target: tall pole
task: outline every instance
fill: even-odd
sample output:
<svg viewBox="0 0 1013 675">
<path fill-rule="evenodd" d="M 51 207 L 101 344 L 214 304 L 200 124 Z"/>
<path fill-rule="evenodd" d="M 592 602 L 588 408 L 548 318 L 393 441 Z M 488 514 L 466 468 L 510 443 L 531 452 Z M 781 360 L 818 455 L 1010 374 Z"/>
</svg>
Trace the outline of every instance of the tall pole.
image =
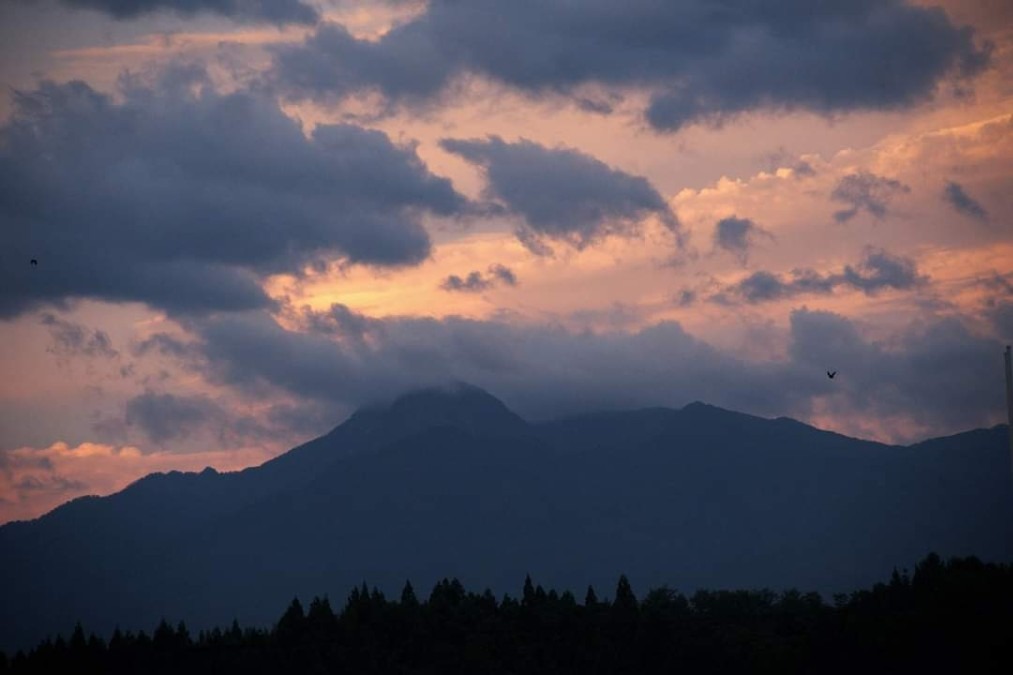
<svg viewBox="0 0 1013 675">
<path fill-rule="evenodd" d="M 1004 353 L 1005 359 L 1006 405 L 1007 403 L 1008 427 L 1008 436 L 1010 452 L 1011 468 L 1013 472 L 1013 357 L 1011 357 L 1011 346 L 1007 345 Z"/>
</svg>

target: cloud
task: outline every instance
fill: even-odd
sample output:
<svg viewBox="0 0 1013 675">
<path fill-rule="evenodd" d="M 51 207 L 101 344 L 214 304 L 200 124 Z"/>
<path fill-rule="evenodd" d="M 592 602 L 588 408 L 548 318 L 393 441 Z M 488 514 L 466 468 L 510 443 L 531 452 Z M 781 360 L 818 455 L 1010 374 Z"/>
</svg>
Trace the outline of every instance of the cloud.
<svg viewBox="0 0 1013 675">
<path fill-rule="evenodd" d="M 128 400 L 125 409 L 125 421 L 128 426 L 137 425 L 154 443 L 161 444 L 174 439 L 188 436 L 201 427 L 216 419 L 221 420 L 226 415 L 221 408 L 206 396 L 179 396 L 168 393 L 159 393 L 147 391 Z"/>
<path fill-rule="evenodd" d="M 439 285 L 445 291 L 481 292 L 492 288 L 499 283 L 514 287 L 517 283 L 517 277 L 511 269 L 501 264 L 493 264 L 489 268 L 487 276 L 478 271 L 472 271 L 463 278 L 455 274 L 451 274 Z"/>
<path fill-rule="evenodd" d="M 482 168 L 488 181 L 486 196 L 522 218 L 525 223 L 518 232 L 519 240 L 534 252 L 540 254 L 551 252 L 548 242 L 561 241 L 580 249 L 611 235 L 630 236 L 638 233 L 641 221 L 649 216 L 656 216 L 672 231 L 678 233 L 679 222 L 663 198 L 647 179 L 620 171 L 589 155 L 569 148 L 548 148 L 527 140 L 509 143 L 495 136 L 482 140 L 445 139 L 440 143 L 443 148 Z"/>
<path fill-rule="evenodd" d="M 943 194 L 944 199 L 956 210 L 961 213 L 981 221 L 986 221 L 988 218 L 988 213 L 980 203 L 969 195 L 960 184 L 952 181 L 948 181 L 944 189 Z"/>
<path fill-rule="evenodd" d="M 823 274 L 811 269 L 796 269 L 787 277 L 761 270 L 753 273 L 736 283 L 726 287 L 710 298 L 719 303 L 731 303 L 738 299 L 753 304 L 786 299 L 806 294 L 828 294 L 839 288 L 851 288 L 871 296 L 885 289 L 909 290 L 926 282 L 927 278 L 919 274 L 915 262 L 910 259 L 893 255 L 880 249 L 869 248 L 860 262 L 856 266 L 846 265 L 840 273 Z"/>
<path fill-rule="evenodd" d="M 319 17 L 317 10 L 310 5 L 298 0 L 60 0 L 66 5 L 77 8 L 97 10 L 118 19 L 131 19 L 144 15 L 167 11 L 183 16 L 190 16 L 202 13 L 215 14 L 241 21 L 252 22 L 268 22 L 278 24 L 315 24 Z"/>
<path fill-rule="evenodd" d="M 113 348 L 109 336 L 103 331 L 97 329 L 91 330 L 82 325 L 62 319 L 50 313 L 44 313 L 41 318 L 40 323 L 48 328 L 53 344 L 46 350 L 62 358 L 66 358 L 76 356 L 114 358 L 118 357 L 118 352 Z"/>
<path fill-rule="evenodd" d="M 634 0 L 619 7 L 612 1 L 524 0 L 515 2 L 431 0 L 424 12 L 373 41 L 356 39 L 342 26 L 324 22 L 301 44 L 278 48 L 273 78 L 293 96 L 329 99 L 376 90 L 392 105 L 419 105 L 446 95 L 472 75 L 534 95 L 565 95 L 584 108 L 589 100 L 580 89 L 590 85 L 612 90 L 646 89 L 650 96 L 645 118 L 657 130 L 676 130 L 695 122 L 715 123 L 751 110 L 807 110 L 820 113 L 904 108 L 931 97 L 938 83 L 946 77 L 966 78 L 980 71 L 989 60 L 989 47 L 976 47 L 972 29 L 955 27 L 942 9 L 913 6 L 901 0 L 851 2 L 844 0 L 820 3 L 818 12 L 804 2 L 759 3 L 741 0 L 713 4 L 687 0 L 659 3 L 652 0 Z M 598 112 L 607 112 L 608 106 L 594 105 Z"/>
<path fill-rule="evenodd" d="M 771 234 L 748 219 L 732 216 L 717 221 L 713 239 L 714 246 L 735 255 L 743 265 L 747 262 L 749 249 L 754 245 L 757 238 L 762 236 L 773 238 Z"/>
<path fill-rule="evenodd" d="M 349 336 L 337 324 L 332 312 L 319 313 L 329 331 L 316 333 L 310 325 L 284 327 L 261 311 L 204 318 L 193 325 L 193 339 L 201 354 L 200 370 L 217 385 L 248 391 L 277 390 L 336 412 L 394 396 L 408 389 L 451 381 L 467 381 L 487 389 L 528 418 L 540 419 L 595 410 L 663 405 L 677 407 L 696 400 L 764 415 L 817 416 L 834 427 L 855 432 L 873 427 L 880 438 L 911 438 L 995 423 L 998 413 L 982 392 L 996 375 L 995 360 L 1002 343 L 968 329 L 971 321 L 958 317 L 922 319 L 887 336 L 866 337 L 859 325 L 840 315 L 803 309 L 792 311 L 785 356 L 757 362 L 717 348 L 689 334 L 677 321 L 663 321 L 637 330 L 617 324 L 604 330 L 566 329 L 557 323 L 529 324 L 459 318 L 368 317 L 344 308 L 358 323 Z M 840 370 L 833 383 L 823 373 L 828 369 Z M 861 277 L 866 285 L 878 273 L 866 271 Z"/>
<path fill-rule="evenodd" d="M 999 421 L 994 391 L 1001 391 L 1001 343 L 994 339 L 978 336 L 956 317 L 926 321 L 912 326 L 885 342 L 866 340 L 850 320 L 838 314 L 801 309 L 792 313 L 790 357 L 794 363 L 840 370 L 834 381 L 835 389 L 827 403 L 831 411 L 835 405 L 848 415 L 863 415 L 884 420 L 893 416 L 909 418 L 926 429 L 940 433 L 994 424 Z"/>
<path fill-rule="evenodd" d="M 142 302 L 172 312 L 251 309 L 272 304 L 260 286 L 265 274 L 301 273 L 305 266 L 325 258 L 376 266 L 413 265 L 429 257 L 431 242 L 421 220 L 425 214 L 452 216 L 466 204 L 447 180 L 431 174 L 411 146 L 397 146 L 383 133 L 347 124 L 319 125 L 309 137 L 269 99 L 246 90 L 220 95 L 209 86 L 203 71 L 176 67 L 166 71 L 152 84 L 125 79 L 118 98 L 97 92 L 84 83 L 43 84 L 35 91 L 16 94 L 14 116 L 0 128 L 0 227 L 6 234 L 4 248 L 26 264 L 0 267 L 0 318 L 9 318 L 43 304 L 57 304 L 73 298 Z M 28 258 L 39 258 L 38 266 L 28 267 Z"/>
<path fill-rule="evenodd" d="M 74 446 L 64 442 L 57 442 L 47 447 L 22 447 L 0 452 L 0 524 L 15 519 L 33 518 L 71 499 L 91 494 L 106 495 L 122 489 L 136 480 L 153 472 L 176 470 L 199 471 L 210 465 L 223 471 L 235 470 L 262 463 L 272 456 L 261 448 L 246 448 L 183 454 L 167 452 L 142 453 L 137 447 L 111 445 L 87 442 Z"/>
<path fill-rule="evenodd" d="M 449 291 L 480 292 L 491 288 L 493 284 L 491 280 L 485 277 L 479 271 L 472 271 L 464 278 L 454 274 L 449 275 L 439 286 L 444 290 Z"/>
<path fill-rule="evenodd" d="M 837 211 L 832 215 L 839 224 L 849 221 L 861 211 L 865 211 L 877 219 L 881 219 L 886 215 L 889 202 L 897 193 L 909 193 L 911 189 L 900 181 L 883 177 L 864 171 L 845 175 L 840 179 L 831 194 L 831 199 L 847 204 L 848 208 Z"/>
</svg>

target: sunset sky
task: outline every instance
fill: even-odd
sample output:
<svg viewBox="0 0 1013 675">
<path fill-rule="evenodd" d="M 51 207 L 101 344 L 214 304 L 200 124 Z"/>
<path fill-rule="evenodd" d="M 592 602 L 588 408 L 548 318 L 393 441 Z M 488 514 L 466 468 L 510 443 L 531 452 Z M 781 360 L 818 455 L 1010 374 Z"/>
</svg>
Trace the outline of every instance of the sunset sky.
<svg viewBox="0 0 1013 675">
<path fill-rule="evenodd" d="M 530 420 L 598 410 L 706 402 L 763 416 L 788 416 L 854 436 L 901 443 L 1003 422 L 1002 348 L 1013 334 L 1013 4 L 1003 0 L 781 0 L 539 0 L 372 0 L 5 0 L 0 9 L 0 361 L 0 522 L 37 516 L 76 495 L 111 493 L 150 471 L 234 469 L 256 464 L 332 428 L 358 407 L 424 385 L 464 381 L 483 387 Z"/>
</svg>

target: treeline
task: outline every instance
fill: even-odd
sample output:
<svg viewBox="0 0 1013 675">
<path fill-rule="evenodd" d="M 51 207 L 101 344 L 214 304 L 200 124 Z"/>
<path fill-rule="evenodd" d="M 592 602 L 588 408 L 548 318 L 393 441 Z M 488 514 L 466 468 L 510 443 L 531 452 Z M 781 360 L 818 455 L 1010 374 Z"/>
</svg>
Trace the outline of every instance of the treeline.
<svg viewBox="0 0 1013 675">
<path fill-rule="evenodd" d="M 326 598 L 314 598 L 306 608 L 295 599 L 271 630 L 233 625 L 191 634 L 183 623 L 173 627 L 164 621 L 150 634 L 116 631 L 107 642 L 78 626 L 68 640 L 60 636 L 10 658 L 0 654 L 0 673 L 354 673 L 446 674 L 451 673 L 775 673 L 934 672 L 1013 673 L 1013 566 L 982 563 L 973 557 L 943 561 L 931 554 L 909 574 L 895 572 L 889 582 L 847 595 L 836 596 L 830 605 L 815 593 L 756 591 L 700 591 L 688 597 L 668 588 L 653 589 L 639 600 L 625 577 L 621 577 L 611 600 L 599 599 L 590 587 L 581 603 L 572 593 L 547 590 L 527 579 L 519 599 L 466 591 L 457 580 L 443 580 L 421 601 L 408 583 L 396 601 L 365 585 L 354 590 L 337 613 Z"/>
</svg>

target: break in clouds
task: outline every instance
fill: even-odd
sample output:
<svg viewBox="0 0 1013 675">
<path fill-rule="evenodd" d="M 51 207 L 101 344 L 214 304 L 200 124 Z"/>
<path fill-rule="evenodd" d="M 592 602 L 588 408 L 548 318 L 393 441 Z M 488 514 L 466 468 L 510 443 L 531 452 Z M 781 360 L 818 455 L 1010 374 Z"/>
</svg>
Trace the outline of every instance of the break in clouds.
<svg viewBox="0 0 1013 675">
<path fill-rule="evenodd" d="M 744 112 L 807 110 L 820 114 L 902 108 L 931 97 L 945 78 L 967 78 L 980 71 L 989 59 L 989 47 L 976 45 L 971 28 L 954 26 L 941 8 L 915 6 L 901 0 L 821 2 L 816 12 L 808 0 L 776 2 L 674 0 L 670 2 L 592 0 L 573 2 L 566 0 L 469 1 L 431 0 L 421 14 L 374 41 L 356 38 L 342 24 L 320 23 L 301 45 L 278 47 L 272 78 L 290 96 L 331 100 L 376 90 L 392 105 L 420 105 L 450 94 L 471 75 L 529 94 L 570 96 L 578 105 L 605 113 L 611 108 L 580 94 L 581 87 L 602 87 L 613 92 L 644 88 L 651 94 L 644 115 L 654 129 L 671 132 L 691 123 L 717 123 Z"/>
</svg>

